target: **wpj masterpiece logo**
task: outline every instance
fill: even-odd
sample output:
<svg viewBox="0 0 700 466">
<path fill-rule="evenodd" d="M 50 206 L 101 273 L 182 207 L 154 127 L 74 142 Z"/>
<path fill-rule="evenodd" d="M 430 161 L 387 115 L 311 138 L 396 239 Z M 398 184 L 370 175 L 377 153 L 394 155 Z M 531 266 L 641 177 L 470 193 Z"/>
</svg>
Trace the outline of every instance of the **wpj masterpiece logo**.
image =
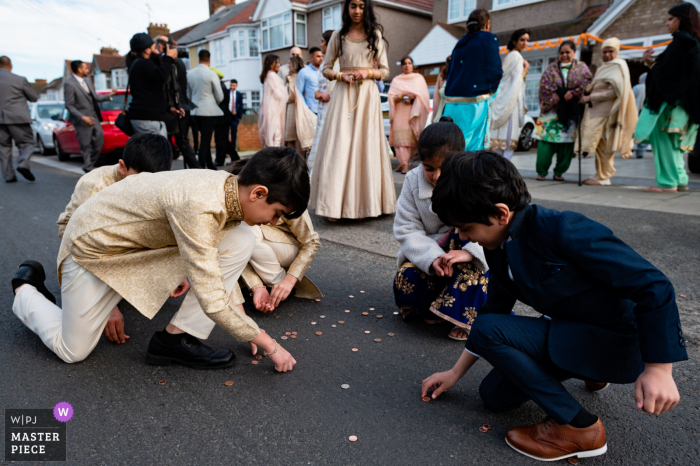
<svg viewBox="0 0 700 466">
<path fill-rule="evenodd" d="M 73 416 L 73 408 L 68 402 L 60 402 L 52 409 L 5 409 L 5 461 L 66 461 L 66 424 Z"/>
</svg>

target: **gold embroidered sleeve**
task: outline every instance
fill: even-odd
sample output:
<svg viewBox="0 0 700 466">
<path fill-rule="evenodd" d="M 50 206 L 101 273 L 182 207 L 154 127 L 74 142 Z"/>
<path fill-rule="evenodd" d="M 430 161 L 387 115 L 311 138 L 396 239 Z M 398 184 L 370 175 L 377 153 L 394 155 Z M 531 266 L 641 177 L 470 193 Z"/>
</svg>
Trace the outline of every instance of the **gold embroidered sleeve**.
<svg viewBox="0 0 700 466">
<path fill-rule="evenodd" d="M 379 72 L 379 76 L 377 76 L 377 71 L 375 71 L 374 79 L 381 80 L 386 80 L 390 73 L 388 62 L 386 50 L 386 44 L 381 34 L 378 38 L 377 48 L 378 48 L 377 56 L 377 60 Z"/>
<path fill-rule="evenodd" d="M 339 38 L 339 31 L 335 31 L 332 36 L 329 42 L 323 64 L 322 72 L 323 76 L 331 82 L 335 80 L 335 72 L 333 71 L 334 63 L 338 57 L 340 36 Z"/>
<path fill-rule="evenodd" d="M 251 291 L 253 287 L 260 284 L 263 284 L 262 280 L 254 270 L 250 264 L 247 264 L 242 273 L 241 276 L 248 287 Z"/>
<path fill-rule="evenodd" d="M 227 219 L 203 212 L 200 206 L 193 207 L 199 212 L 189 212 L 183 206 L 179 206 L 177 212 L 168 212 L 169 221 L 180 251 L 191 286 L 205 314 L 217 324 L 239 341 L 250 341 L 259 335 L 260 329 L 252 319 L 240 311 L 226 291 L 219 263 L 218 247 L 219 231 Z"/>
<path fill-rule="evenodd" d="M 245 300 L 243 294 L 239 285 L 236 281 L 232 295 L 233 304 L 237 306 L 240 304 L 244 304 Z"/>
<path fill-rule="evenodd" d="M 95 190 L 95 185 L 87 179 L 87 174 L 79 179 L 73 194 L 63 213 L 59 217 L 57 221 L 58 231 L 58 236 L 62 239 L 67 225 L 71 217 L 77 208 L 85 202 L 100 189 Z"/>
<path fill-rule="evenodd" d="M 292 233 L 300 244 L 299 253 L 286 272 L 301 281 L 320 248 L 320 240 L 319 235 L 315 232 L 308 210 L 300 217 L 293 220 L 286 220 Z"/>
</svg>

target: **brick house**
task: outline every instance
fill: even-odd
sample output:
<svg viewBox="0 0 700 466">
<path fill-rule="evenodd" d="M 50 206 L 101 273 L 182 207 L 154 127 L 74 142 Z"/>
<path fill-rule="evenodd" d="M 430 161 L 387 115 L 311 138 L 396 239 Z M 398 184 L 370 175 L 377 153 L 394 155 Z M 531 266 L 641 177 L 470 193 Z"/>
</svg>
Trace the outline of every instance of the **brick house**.
<svg viewBox="0 0 700 466">
<path fill-rule="evenodd" d="M 119 55 L 117 49 L 106 47 L 102 47 L 99 54 L 94 54 L 91 66 L 91 74 L 96 90 L 108 90 L 114 87 L 121 89 L 125 89 L 128 82 L 128 77 L 126 68 L 125 57 Z"/>
<path fill-rule="evenodd" d="M 46 84 L 39 93 L 38 91 L 39 101 L 64 101 L 63 78 L 59 77 Z"/>
</svg>

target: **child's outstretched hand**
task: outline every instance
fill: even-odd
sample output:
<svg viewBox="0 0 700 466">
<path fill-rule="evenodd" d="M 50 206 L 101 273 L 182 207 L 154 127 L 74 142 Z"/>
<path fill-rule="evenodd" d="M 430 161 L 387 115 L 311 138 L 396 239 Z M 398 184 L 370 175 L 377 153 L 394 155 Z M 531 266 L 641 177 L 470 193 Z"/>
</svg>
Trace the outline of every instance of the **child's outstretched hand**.
<svg viewBox="0 0 700 466">
<path fill-rule="evenodd" d="M 269 294 L 265 286 L 260 286 L 253 290 L 253 302 L 256 309 L 262 312 L 266 313 L 272 311 L 270 303 L 270 299 Z"/>
<path fill-rule="evenodd" d="M 453 250 L 441 256 L 438 260 L 440 260 L 440 266 L 442 270 L 443 274 L 442 276 L 447 276 L 451 277 L 454 272 L 454 265 L 461 263 L 471 262 L 474 258 L 472 254 L 465 250 Z"/>
<path fill-rule="evenodd" d="M 428 390 L 433 390 L 431 397 L 432 399 L 436 399 L 440 394 L 454 386 L 459 381 L 460 377 L 454 370 L 447 371 L 434 374 L 422 381 L 422 392 L 421 396 L 423 397 L 427 396 Z"/>
<path fill-rule="evenodd" d="M 680 396 L 672 374 L 672 364 L 668 363 L 647 363 L 645 369 L 638 378 L 635 384 L 635 395 L 636 407 L 643 410 L 648 413 L 657 414 L 662 414 L 676 406 L 680 400 Z"/>
<path fill-rule="evenodd" d="M 289 296 L 297 282 L 297 278 L 289 274 L 287 274 L 283 280 L 279 283 L 273 286 L 271 291 L 270 298 L 270 303 L 273 309 Z"/>
</svg>

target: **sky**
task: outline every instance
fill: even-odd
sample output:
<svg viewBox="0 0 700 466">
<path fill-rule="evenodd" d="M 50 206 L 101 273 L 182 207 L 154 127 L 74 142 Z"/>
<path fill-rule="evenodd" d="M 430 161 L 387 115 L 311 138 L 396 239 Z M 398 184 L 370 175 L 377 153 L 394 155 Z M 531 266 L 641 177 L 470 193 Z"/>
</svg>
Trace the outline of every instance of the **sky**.
<svg viewBox="0 0 700 466">
<path fill-rule="evenodd" d="M 26 77 L 31 83 L 36 79 L 52 80 L 63 75 L 64 59 L 92 61 L 92 54 L 99 54 L 100 48 L 107 45 L 116 48 L 122 56 L 129 51 L 129 40 L 136 32 L 146 32 L 149 22 L 165 24 L 173 31 L 201 22 L 209 17 L 208 0 L 0 0 L 0 55 L 7 55 L 13 62 L 13 73 Z"/>
</svg>

